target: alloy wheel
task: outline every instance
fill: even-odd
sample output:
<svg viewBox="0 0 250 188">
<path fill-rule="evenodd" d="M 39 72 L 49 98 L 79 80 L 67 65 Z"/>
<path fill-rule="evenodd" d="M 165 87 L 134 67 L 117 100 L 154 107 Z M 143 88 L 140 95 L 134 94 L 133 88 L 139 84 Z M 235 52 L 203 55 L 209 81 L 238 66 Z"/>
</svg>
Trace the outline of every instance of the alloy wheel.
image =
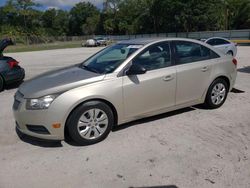
<svg viewBox="0 0 250 188">
<path fill-rule="evenodd" d="M 225 99 L 226 93 L 226 89 L 225 85 L 221 83 L 218 83 L 215 85 L 214 86 L 211 93 L 211 100 L 214 105 L 220 105 L 223 101 Z"/>
<path fill-rule="evenodd" d="M 77 129 L 80 136 L 84 138 L 84 139 L 91 140 L 99 138 L 106 130 L 108 128 L 109 120 L 108 122 L 108 117 L 106 113 L 100 109 L 96 108 L 95 108 L 87 110 L 83 113 L 78 121 Z"/>
</svg>

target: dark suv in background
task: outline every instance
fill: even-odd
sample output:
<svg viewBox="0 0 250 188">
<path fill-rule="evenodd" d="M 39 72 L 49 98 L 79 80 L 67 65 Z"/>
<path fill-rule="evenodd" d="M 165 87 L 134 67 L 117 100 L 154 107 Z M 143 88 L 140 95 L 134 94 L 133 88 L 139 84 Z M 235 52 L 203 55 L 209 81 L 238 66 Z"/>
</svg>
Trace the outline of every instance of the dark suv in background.
<svg viewBox="0 0 250 188">
<path fill-rule="evenodd" d="M 12 45 L 14 44 L 12 40 L 9 38 L 8 38 L 0 41 L 0 91 L 2 91 L 6 85 L 17 83 L 21 82 L 24 78 L 25 77 L 25 73 L 24 69 L 19 66 L 19 62 L 13 58 L 12 57 L 4 56 L 3 53 L 4 50 L 7 46 Z"/>
</svg>

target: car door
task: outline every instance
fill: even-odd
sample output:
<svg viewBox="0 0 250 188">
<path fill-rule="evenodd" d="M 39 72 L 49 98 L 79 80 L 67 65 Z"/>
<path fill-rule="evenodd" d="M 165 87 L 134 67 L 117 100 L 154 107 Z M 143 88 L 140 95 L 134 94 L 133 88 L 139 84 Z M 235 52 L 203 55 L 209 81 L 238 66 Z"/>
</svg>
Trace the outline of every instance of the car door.
<svg viewBox="0 0 250 188">
<path fill-rule="evenodd" d="M 206 89 L 209 85 L 210 77 L 212 69 L 213 62 L 213 58 L 219 57 L 213 51 L 208 48 L 202 45 L 193 42 L 183 41 L 174 41 L 173 44 L 174 44 L 175 58 L 177 72 L 176 101 L 176 105 L 179 105 L 198 100 L 200 100 Z"/>
<path fill-rule="evenodd" d="M 125 117 L 129 118 L 138 116 L 152 112 L 164 109 L 171 106 L 175 105 L 176 78 L 176 70 L 174 66 L 172 66 L 170 47 L 168 42 L 162 42 L 153 45 L 149 47 L 144 50 L 132 60 L 132 64 L 136 64 L 144 67 L 148 71 L 144 74 L 126 76 L 128 75 L 123 75 L 123 87 L 124 109 Z"/>
</svg>

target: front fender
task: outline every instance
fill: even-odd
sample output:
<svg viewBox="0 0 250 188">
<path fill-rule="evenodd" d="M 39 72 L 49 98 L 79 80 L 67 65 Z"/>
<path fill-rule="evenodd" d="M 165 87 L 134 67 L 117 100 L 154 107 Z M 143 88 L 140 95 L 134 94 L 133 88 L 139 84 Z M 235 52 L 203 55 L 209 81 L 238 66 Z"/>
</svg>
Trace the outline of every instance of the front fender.
<svg viewBox="0 0 250 188">
<path fill-rule="evenodd" d="M 106 80 L 88 85 L 72 89 L 62 94 L 55 99 L 51 105 L 49 109 L 54 115 L 56 118 L 57 116 L 64 129 L 68 117 L 73 110 L 79 105 L 85 102 L 86 101 L 99 99 L 107 101 L 112 104 L 115 108 L 117 113 L 118 119 L 118 125 L 119 123 L 123 117 L 123 106 L 122 83 L 122 78 L 117 78 L 110 80 Z"/>
</svg>

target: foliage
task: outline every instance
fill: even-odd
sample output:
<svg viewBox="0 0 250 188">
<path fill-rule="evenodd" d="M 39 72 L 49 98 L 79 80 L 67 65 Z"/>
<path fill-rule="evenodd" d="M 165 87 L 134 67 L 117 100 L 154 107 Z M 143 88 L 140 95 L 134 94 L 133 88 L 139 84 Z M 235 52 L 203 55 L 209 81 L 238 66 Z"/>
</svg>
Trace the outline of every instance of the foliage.
<svg viewBox="0 0 250 188">
<path fill-rule="evenodd" d="M 82 29 L 83 33 L 87 35 L 89 35 L 94 34 L 97 29 L 99 21 L 100 21 L 100 15 L 98 14 L 96 15 L 91 16 L 93 17 L 89 17 L 86 19 L 86 23 L 84 25 L 83 23 Z"/>
<path fill-rule="evenodd" d="M 64 36 L 106 34 L 130 34 L 151 33 L 174 32 L 185 32 L 211 30 L 236 29 L 250 29 L 250 0 L 163 0 L 106 0 L 104 6 L 103 10 L 99 9 L 89 2 L 82 2 L 78 3 L 68 11 L 64 10 L 56 9 L 41 10 L 34 0 L 8 0 L 4 6 L 0 7 L 0 34 L 3 36 L 14 36 L 21 42 L 33 42 L 27 41 L 27 37 L 40 37 L 41 41 L 43 36 Z"/>
<path fill-rule="evenodd" d="M 86 24 L 87 18 L 92 17 L 96 15 L 99 15 L 99 11 L 98 10 L 94 5 L 90 3 L 81 2 L 79 3 L 78 3 L 70 10 L 69 15 L 70 13 L 69 24 L 69 34 L 72 35 L 83 35 L 84 33 L 82 29 L 83 25 Z"/>
<path fill-rule="evenodd" d="M 68 16 L 69 18 L 69 13 L 65 11 L 62 10 L 50 9 L 44 12 L 41 18 L 41 21 L 43 28 L 47 28 L 47 31 L 48 35 L 53 36 L 58 36 L 56 35 L 62 36 L 67 35 L 68 31 L 68 27 L 69 21 Z"/>
</svg>

